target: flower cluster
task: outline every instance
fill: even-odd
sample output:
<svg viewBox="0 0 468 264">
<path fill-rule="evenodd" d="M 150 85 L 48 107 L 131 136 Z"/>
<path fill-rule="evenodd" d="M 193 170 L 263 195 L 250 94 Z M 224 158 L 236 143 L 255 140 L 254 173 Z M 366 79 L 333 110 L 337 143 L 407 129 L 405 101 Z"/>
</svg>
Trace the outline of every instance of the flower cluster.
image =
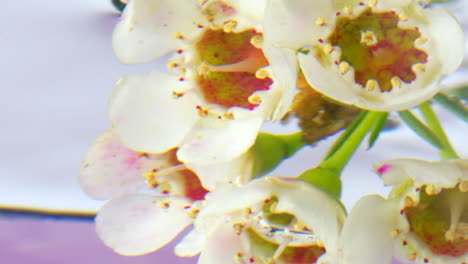
<svg viewBox="0 0 468 264">
<path fill-rule="evenodd" d="M 109 114 L 112 126 L 95 141 L 86 154 L 80 173 L 80 182 L 84 191 L 94 199 L 109 200 L 96 215 L 96 231 L 104 243 L 122 255 L 141 255 L 157 250 L 173 240 L 186 229 L 191 229 L 175 247 L 175 253 L 183 258 L 199 255 L 198 264 L 233 263 L 292 264 L 358 264 L 391 263 L 393 258 L 404 262 L 468 264 L 468 161 L 458 157 L 426 105 L 425 115 L 429 127 L 418 123 L 417 133 L 441 149 L 441 156 L 454 159 L 433 162 L 411 159 L 385 161 L 374 165 L 386 185 L 395 185 L 389 198 L 373 195 L 363 197 L 348 214 L 340 200 L 342 171 L 366 134 L 370 132 L 372 145 L 383 128 L 389 111 L 405 111 L 430 99 L 439 92 L 441 79 L 456 70 L 462 62 L 464 51 L 463 31 L 455 18 L 445 9 L 433 8 L 415 0 L 132 0 L 127 5 L 113 33 L 113 47 L 117 57 L 124 63 L 144 63 L 155 59 L 167 65 L 167 70 L 127 75 L 117 82 L 109 100 Z M 269 172 L 305 145 L 312 145 L 344 128 L 348 128 L 319 165 L 294 177 L 272 176 Z M 281 121 L 286 122 L 297 117 L 302 130 L 292 135 L 276 135 L 260 132 L 263 123 Z"/>
</svg>

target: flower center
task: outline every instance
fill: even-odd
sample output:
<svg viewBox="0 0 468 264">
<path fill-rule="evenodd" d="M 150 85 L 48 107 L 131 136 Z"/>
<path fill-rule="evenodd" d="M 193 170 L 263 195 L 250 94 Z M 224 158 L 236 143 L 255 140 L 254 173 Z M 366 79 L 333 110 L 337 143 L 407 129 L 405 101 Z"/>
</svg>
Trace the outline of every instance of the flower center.
<svg viewBox="0 0 468 264">
<path fill-rule="evenodd" d="M 201 38 L 195 46 L 200 64 L 198 70 L 197 83 L 201 90 L 206 101 L 215 104 L 228 108 L 235 106 L 253 110 L 259 103 L 248 99 L 254 92 L 261 90 L 268 90 L 273 81 L 269 78 L 257 78 L 256 75 L 257 70 L 268 65 L 268 63 L 262 51 L 253 45 L 255 39 L 262 36 L 254 31 L 244 31 L 239 33 L 227 32 L 223 30 L 215 30 L 207 29 Z"/>
<path fill-rule="evenodd" d="M 341 48 L 341 56 L 339 64 L 342 72 L 347 72 L 349 65 L 354 68 L 354 77 L 356 83 L 372 91 L 378 83 L 381 92 L 390 91 L 394 88 L 402 86 L 402 82 L 410 83 L 416 79 L 416 73 L 425 69 L 423 64 L 427 62 L 428 54 L 414 47 L 414 42 L 423 42 L 425 39 L 421 35 L 417 28 L 413 29 L 403 29 L 398 27 L 399 17 L 394 11 L 386 12 L 374 13 L 371 9 L 367 9 L 358 16 L 353 18 L 343 16 L 337 19 L 334 32 L 329 36 L 327 40 L 330 44 Z"/>
<path fill-rule="evenodd" d="M 455 257 L 462 256 L 468 252 L 468 192 L 459 190 L 458 188 L 442 190 L 439 194 L 433 194 L 431 186 L 426 186 L 421 189 L 420 200 L 419 204 L 414 206 L 405 208 L 405 213 L 413 233 L 423 242 L 428 246 L 433 253 Z"/>
</svg>

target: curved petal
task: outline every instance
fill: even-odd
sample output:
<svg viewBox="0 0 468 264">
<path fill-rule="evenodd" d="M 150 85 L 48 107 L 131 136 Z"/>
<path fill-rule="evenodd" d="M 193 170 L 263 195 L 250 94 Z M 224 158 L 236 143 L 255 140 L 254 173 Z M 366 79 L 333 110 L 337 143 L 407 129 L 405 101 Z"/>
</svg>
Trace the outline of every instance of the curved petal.
<svg viewBox="0 0 468 264">
<path fill-rule="evenodd" d="M 212 264 L 216 263 L 231 264 L 244 263 L 246 262 L 236 261 L 235 257 L 240 255 L 237 253 L 243 253 L 241 237 L 234 232 L 232 225 L 225 223 L 221 223 L 212 234 L 208 237 L 203 250 L 202 251 L 197 264 Z"/>
<path fill-rule="evenodd" d="M 374 170 L 382 176 L 385 184 L 389 184 L 396 185 L 409 178 L 413 179 L 418 187 L 421 184 L 433 184 L 439 187 L 451 187 L 457 184 L 459 180 L 463 177 L 463 172 L 454 164 L 450 162 L 444 161 L 431 162 L 417 159 L 396 159 L 392 160 L 378 162 L 373 165 Z"/>
<path fill-rule="evenodd" d="M 125 9 L 120 22 L 116 26 L 113 35 L 113 47 L 117 57 L 124 63 L 136 63 L 145 62 L 161 56 L 170 51 L 177 49 L 178 41 L 174 36 L 178 33 L 184 35 L 199 31 L 197 22 L 202 21 L 201 14 L 194 1 L 186 0 L 131 0 Z"/>
<path fill-rule="evenodd" d="M 145 171 L 162 166 L 165 161 L 164 156 L 158 155 L 143 155 L 126 147 L 119 139 L 113 129 L 109 129 L 100 136 L 91 146 L 85 156 L 80 172 L 79 180 L 84 191 L 90 196 L 96 199 L 106 199 L 127 193 L 133 192 L 140 188 L 145 183 L 142 176 Z"/>
<path fill-rule="evenodd" d="M 160 248 L 172 240 L 192 222 L 192 218 L 190 218 L 184 208 L 184 206 L 189 205 L 189 201 L 181 198 L 177 199 L 168 199 L 141 194 L 122 196 L 105 204 L 96 217 L 96 230 L 98 235 L 104 242 L 108 246 L 112 248 L 120 254 L 129 256 L 145 254 Z"/>
<path fill-rule="evenodd" d="M 438 8 L 440 9 L 425 9 L 424 12 L 426 16 L 430 18 L 428 25 L 428 32 L 431 36 L 433 44 L 433 48 L 435 51 L 437 58 L 441 61 L 442 67 L 442 73 L 447 74 L 454 72 L 462 63 L 465 50 L 465 39 L 463 29 L 460 24 L 452 14 L 446 10 Z"/>
<path fill-rule="evenodd" d="M 116 130 L 123 142 L 131 148 L 135 150 L 146 152 L 157 153 L 165 152 L 170 149 L 176 147 L 188 133 L 199 117 L 195 109 L 199 102 L 198 98 L 189 92 L 179 98 L 173 98 L 173 91 L 179 92 L 184 88 L 181 83 L 171 75 L 159 72 L 152 72 L 141 75 L 132 75 L 124 76 L 117 84 L 113 91 L 110 99 L 109 108 L 110 118 Z"/>
<path fill-rule="evenodd" d="M 355 205 L 348 216 L 343 228 L 341 239 L 343 259 L 343 263 L 352 264 L 373 264 L 377 263 L 390 264 L 392 260 L 393 250 L 393 241 L 391 233 L 397 226 L 398 208 L 395 202 L 386 200 L 382 197 L 377 195 L 369 195 L 361 198 Z"/>
<path fill-rule="evenodd" d="M 177 256 L 184 257 L 192 257 L 198 254 L 202 251 L 205 241 L 205 237 L 203 233 L 199 232 L 195 229 L 192 229 L 184 238 L 178 243 L 174 249 L 174 251 Z"/>
<path fill-rule="evenodd" d="M 179 160 L 185 163 L 205 164 L 209 164 L 227 161 L 235 158 L 244 153 L 251 147 L 255 140 L 263 120 L 261 117 L 253 117 L 249 119 L 243 119 L 223 120 L 213 119 L 213 127 L 202 127 L 192 134 L 180 148 L 177 153 Z"/>
</svg>

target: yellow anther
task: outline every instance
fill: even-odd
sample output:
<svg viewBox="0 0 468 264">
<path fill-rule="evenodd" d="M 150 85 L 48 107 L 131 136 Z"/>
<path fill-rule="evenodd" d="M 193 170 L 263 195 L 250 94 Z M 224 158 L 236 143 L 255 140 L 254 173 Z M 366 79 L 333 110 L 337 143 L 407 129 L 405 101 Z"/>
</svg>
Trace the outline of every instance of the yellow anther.
<svg viewBox="0 0 468 264">
<path fill-rule="evenodd" d="M 158 207 L 165 208 L 166 208 L 166 209 L 170 207 L 170 203 L 167 201 L 157 201 L 156 203 Z"/>
<path fill-rule="evenodd" d="M 203 62 L 202 61 L 198 67 L 197 66 L 197 71 L 198 75 L 205 76 L 205 77 L 211 72 L 211 68 L 207 63 Z"/>
<path fill-rule="evenodd" d="M 173 97 L 174 98 L 176 99 L 181 97 L 186 93 L 182 92 L 173 91 L 172 93 Z"/>
<path fill-rule="evenodd" d="M 344 7 L 343 12 L 346 14 L 353 14 L 354 10 L 353 7 Z"/>
<path fill-rule="evenodd" d="M 368 4 L 369 7 L 371 8 L 375 6 L 376 6 L 377 2 L 377 0 L 370 0 Z"/>
<path fill-rule="evenodd" d="M 339 69 L 341 74 L 346 74 L 349 70 L 349 63 L 348 63 L 344 61 L 339 64 Z"/>
<path fill-rule="evenodd" d="M 414 261 L 417 257 L 417 252 L 412 252 L 407 255 L 407 256 L 410 261 Z"/>
<path fill-rule="evenodd" d="M 325 26 L 326 24 L 325 19 L 323 17 L 318 17 L 320 18 L 317 18 L 315 23 L 317 24 L 315 25 L 321 26 Z"/>
<path fill-rule="evenodd" d="M 404 200 L 405 207 L 413 207 L 417 204 L 416 203 L 412 197 L 410 196 L 406 196 Z"/>
<path fill-rule="evenodd" d="M 316 241 L 316 245 L 319 247 L 322 247 L 323 249 L 324 245 L 323 242 L 321 240 L 317 239 Z"/>
<path fill-rule="evenodd" d="M 254 105 L 258 105 L 262 102 L 262 98 L 260 96 L 256 95 L 252 95 L 248 97 L 248 101 L 249 103 Z"/>
<path fill-rule="evenodd" d="M 250 43 L 255 47 L 260 49 L 262 45 L 264 39 L 263 38 L 261 35 L 255 35 L 250 39 Z"/>
<path fill-rule="evenodd" d="M 223 28 L 224 32 L 228 33 L 232 32 L 232 31 L 237 25 L 238 24 L 236 20 L 232 19 L 228 20 L 226 20 L 223 25 Z"/>
<path fill-rule="evenodd" d="M 420 45 L 425 43 L 429 40 L 428 39 L 427 37 L 421 37 L 417 39 L 416 38 L 415 43 L 416 45 Z"/>
<path fill-rule="evenodd" d="M 237 235 L 240 235 L 242 232 L 245 226 L 245 225 L 241 223 L 237 223 L 233 225 L 233 227 Z"/>
<path fill-rule="evenodd" d="M 439 189 L 433 184 L 428 184 L 425 189 L 426 193 L 429 195 L 438 195 L 436 194 L 440 193 L 441 189 Z"/>
<path fill-rule="evenodd" d="M 227 120 L 233 120 L 234 118 L 234 114 L 232 112 L 228 112 L 223 114 L 223 118 Z"/>
<path fill-rule="evenodd" d="M 458 185 L 460 191 L 463 192 L 468 192 L 468 181 L 464 181 L 460 183 L 459 186 Z"/>
<path fill-rule="evenodd" d="M 169 70 L 179 67 L 179 63 L 175 62 L 169 62 L 167 65 L 167 67 Z"/>
<path fill-rule="evenodd" d="M 190 211 L 187 215 L 191 218 L 196 218 L 200 210 L 201 209 L 194 209 Z"/>
<path fill-rule="evenodd" d="M 391 234 L 392 238 L 394 238 L 399 235 L 402 231 L 399 229 L 394 229 L 396 230 L 392 230 L 390 234 Z"/>
<path fill-rule="evenodd" d="M 407 14 L 403 12 L 404 13 L 400 13 L 399 15 L 399 19 L 403 21 L 407 21 L 409 18 Z"/>
<path fill-rule="evenodd" d="M 402 82 L 400 78 L 396 76 L 391 79 L 391 83 L 393 88 L 400 88 L 402 86 Z"/>
<path fill-rule="evenodd" d="M 372 46 L 378 43 L 378 40 L 374 32 L 369 30 L 367 31 L 362 31 L 361 34 L 361 43 L 366 45 L 368 46 Z"/>
<path fill-rule="evenodd" d="M 269 75 L 269 71 L 266 69 L 260 69 L 255 72 L 255 77 L 259 79 L 264 79 L 268 77 Z"/>
<path fill-rule="evenodd" d="M 366 90 L 371 91 L 375 90 L 375 89 L 377 86 L 377 81 L 370 79 L 372 80 L 368 80 L 366 84 Z"/>
<path fill-rule="evenodd" d="M 240 263 L 245 263 L 244 260 L 244 254 L 241 252 L 237 252 L 234 256 L 234 258 L 235 262 Z"/>
<path fill-rule="evenodd" d="M 334 49 L 332 45 L 330 44 L 325 44 L 322 49 L 323 49 L 323 52 L 327 55 L 331 53 Z"/>
<path fill-rule="evenodd" d="M 424 64 L 418 63 L 416 65 L 415 63 L 412 67 L 412 69 L 414 73 L 418 73 L 425 72 L 426 70 L 426 66 Z"/>
<path fill-rule="evenodd" d="M 178 33 L 176 33 L 175 35 L 174 33 L 174 38 L 177 39 L 182 39 L 180 40 L 184 39 L 184 36 L 182 34 Z"/>
<path fill-rule="evenodd" d="M 209 112 L 208 109 L 200 108 L 199 109 L 198 107 L 197 112 L 200 117 L 204 117 L 208 116 Z"/>
</svg>

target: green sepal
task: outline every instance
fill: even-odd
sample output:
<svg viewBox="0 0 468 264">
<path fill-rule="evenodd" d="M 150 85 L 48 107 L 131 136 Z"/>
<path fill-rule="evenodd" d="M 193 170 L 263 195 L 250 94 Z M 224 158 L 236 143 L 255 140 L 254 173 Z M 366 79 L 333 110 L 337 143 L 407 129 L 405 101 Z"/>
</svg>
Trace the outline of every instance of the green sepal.
<svg viewBox="0 0 468 264">
<path fill-rule="evenodd" d="M 127 4 L 127 1 L 119 0 L 112 0 L 112 3 L 117 10 L 121 12 L 123 12 L 123 11 L 125 8 Z"/>
<path fill-rule="evenodd" d="M 385 113 L 378 118 L 372 128 L 371 133 L 368 140 L 368 150 L 372 148 L 386 124 L 386 123 L 388 117 L 388 113 Z"/>
<path fill-rule="evenodd" d="M 444 93 L 438 93 L 437 95 L 433 97 L 433 100 L 461 119 L 465 122 L 468 122 L 468 107 L 467 107 L 458 99 L 450 96 Z"/>
<path fill-rule="evenodd" d="M 328 193 L 339 200 L 341 193 L 341 181 L 339 173 L 333 170 L 319 167 L 320 168 L 314 168 L 307 170 L 301 174 L 298 178 L 309 183 L 322 190 Z"/>
<path fill-rule="evenodd" d="M 301 132 L 288 135 L 278 135 L 261 132 L 257 137 L 255 143 L 250 151 L 253 155 L 254 162 L 252 170 L 253 176 L 255 178 L 265 175 L 274 169 L 285 159 L 290 157 L 306 144 L 302 139 L 302 134 Z"/>
<path fill-rule="evenodd" d="M 404 111 L 400 111 L 399 114 L 403 121 L 417 134 L 429 143 L 436 147 L 436 148 L 440 149 L 444 148 L 442 143 L 437 136 L 433 133 L 431 129 L 429 128 L 420 120 L 413 114 L 410 111 L 406 110 Z"/>
</svg>

